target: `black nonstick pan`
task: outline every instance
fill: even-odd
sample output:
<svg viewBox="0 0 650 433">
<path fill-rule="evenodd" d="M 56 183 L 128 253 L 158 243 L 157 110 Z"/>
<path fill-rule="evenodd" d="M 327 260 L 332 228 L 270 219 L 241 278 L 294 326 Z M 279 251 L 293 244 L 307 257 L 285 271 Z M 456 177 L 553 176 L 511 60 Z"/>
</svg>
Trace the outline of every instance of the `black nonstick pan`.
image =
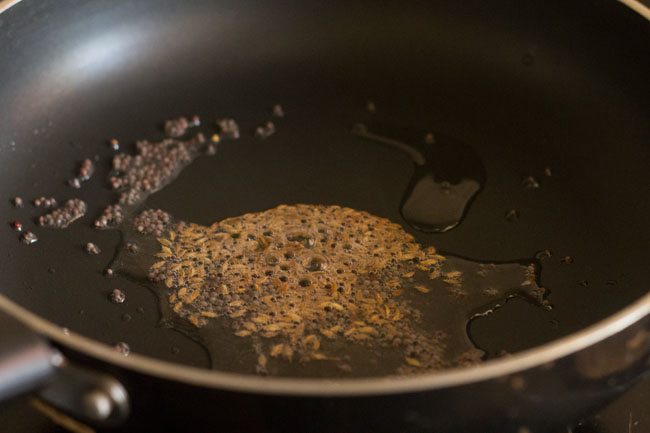
<svg viewBox="0 0 650 433">
<path fill-rule="evenodd" d="M 650 300 L 648 289 L 650 126 L 650 30 L 648 10 L 636 2 L 596 1 L 387 2 L 123 1 L 0 1 L 0 83 L 0 204 L 2 220 L 0 272 L 0 397 L 7 398 L 35 388 L 35 405 L 69 427 L 80 421 L 101 430 L 144 431 L 418 431 L 553 432 L 611 400 L 647 372 L 650 349 Z M 163 120 L 193 113 L 201 117 L 205 133 L 218 132 L 213 121 L 224 116 L 238 119 L 242 139 L 220 142 L 216 156 L 197 158 L 173 183 L 148 198 L 145 207 L 162 208 L 181 219 L 203 224 L 288 203 L 336 204 L 363 210 L 399 223 L 419 241 L 454 255 L 494 263 L 528 260 L 540 264 L 540 282 L 548 291 L 546 309 L 523 297 L 512 298 L 490 314 L 466 322 L 469 338 L 488 358 L 482 365 L 398 378 L 367 373 L 364 377 L 265 377 L 213 369 L 206 347 L 178 330 L 160 325 L 159 301 L 154 292 L 132 278 L 103 276 L 123 238 L 117 230 L 95 230 L 91 222 L 114 196 L 107 183 L 113 151 L 107 141 L 116 137 L 126 152 L 141 138 L 161 139 Z M 404 216 L 405 193 L 423 169 L 411 152 L 359 134 L 358 124 L 391 126 L 386 136 L 404 143 L 427 131 L 471 153 L 453 161 L 461 176 L 475 173 L 481 187 L 455 215 L 460 223 L 442 232 L 422 231 Z M 84 199 L 88 214 L 65 230 L 40 229 L 33 222 L 42 212 L 28 202 L 37 196 Z M 271 106 L 281 103 L 286 113 L 272 138 L 256 141 L 252 131 L 269 119 Z M 85 157 L 95 161 L 96 174 L 78 190 L 66 185 Z M 9 223 L 16 220 L 38 235 L 38 242 L 25 246 Z M 114 287 L 128 294 L 122 305 L 106 301 Z M 100 245 L 103 253 L 91 257 L 82 250 L 86 241 Z M 126 341 L 132 352 L 126 357 L 112 347 Z M 236 359 L 240 347 L 222 346 L 223 352 Z M 431 155 L 439 171 L 451 166 Z M 25 207 L 15 208 L 12 197 L 23 197 Z"/>
</svg>

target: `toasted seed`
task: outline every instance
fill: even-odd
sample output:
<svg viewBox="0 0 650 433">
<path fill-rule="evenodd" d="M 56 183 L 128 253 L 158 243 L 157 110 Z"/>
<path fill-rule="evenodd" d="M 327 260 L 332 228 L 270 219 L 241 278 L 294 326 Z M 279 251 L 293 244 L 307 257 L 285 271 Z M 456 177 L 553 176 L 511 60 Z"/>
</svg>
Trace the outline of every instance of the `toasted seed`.
<svg viewBox="0 0 650 433">
<path fill-rule="evenodd" d="M 413 282 L 417 274 L 454 282 L 453 290 L 462 290 L 460 273 L 442 273 L 443 256 L 436 254 L 435 248 L 423 248 L 398 225 L 351 209 L 325 206 L 283 206 L 267 211 L 227 219 L 206 227 L 182 222 L 167 228 L 159 237 L 159 257 L 150 268 L 150 278 L 169 287 L 169 300 L 177 314 L 195 326 L 203 326 L 208 320 L 218 317 L 227 322 L 237 336 L 251 336 L 257 354 L 289 360 L 295 354 L 300 360 L 333 359 L 321 346 L 321 339 L 333 340 L 333 344 L 359 344 L 369 348 L 394 347 L 404 356 L 415 359 L 424 368 L 439 367 L 438 341 L 412 324 L 421 316 L 404 293 L 412 288 L 425 293 L 433 289 Z M 142 232 L 146 229 L 143 225 L 134 228 Z M 335 224 L 330 215 L 337 216 Z"/>
<path fill-rule="evenodd" d="M 379 335 L 378 331 L 374 328 L 369 326 L 359 327 L 358 331 L 362 333 L 374 336 L 378 336 Z"/>
<path fill-rule="evenodd" d="M 261 314 L 250 319 L 255 323 L 262 324 L 270 321 L 270 316 L 269 316 L 265 314 Z"/>
<path fill-rule="evenodd" d="M 112 290 L 109 296 L 110 301 L 117 304 L 121 304 L 125 302 L 126 298 L 126 295 L 121 290 L 116 288 Z"/>
<path fill-rule="evenodd" d="M 357 341 L 360 341 L 367 340 L 371 337 L 369 335 L 360 333 L 356 333 L 351 335 L 351 338 Z"/>
<path fill-rule="evenodd" d="M 408 365 L 416 367 L 421 367 L 422 365 L 420 361 L 418 359 L 410 357 L 405 357 L 405 360 Z"/>
<path fill-rule="evenodd" d="M 281 330 L 282 328 L 279 324 L 275 323 L 266 325 L 262 328 L 264 331 L 271 332 L 276 332 Z"/>
<path fill-rule="evenodd" d="M 27 245 L 35 244 L 38 240 L 38 238 L 35 233 L 34 233 L 30 231 L 24 231 L 20 237 L 21 242 Z"/>
<path fill-rule="evenodd" d="M 193 325 L 197 327 L 201 327 L 206 323 L 205 320 L 197 315 L 190 315 L 188 318 L 188 319 Z"/>
<path fill-rule="evenodd" d="M 279 332 L 262 332 L 261 335 L 262 337 L 267 338 L 273 338 L 277 337 L 278 333 Z"/>
<path fill-rule="evenodd" d="M 343 306 L 339 304 L 334 302 L 328 301 L 329 302 L 324 302 L 319 305 L 321 308 L 325 308 L 327 307 L 332 308 L 339 311 L 343 311 L 344 309 L 344 307 Z"/>
<path fill-rule="evenodd" d="M 246 309 L 240 309 L 230 314 L 229 317 L 233 318 L 237 318 L 241 317 L 246 314 Z"/>
<path fill-rule="evenodd" d="M 330 339 L 332 339 L 336 338 L 336 334 L 330 330 L 328 329 L 322 329 L 320 330 L 321 334 Z"/>
<path fill-rule="evenodd" d="M 265 355 L 261 354 L 258 357 L 258 366 L 265 368 L 267 364 L 267 359 Z"/>
<path fill-rule="evenodd" d="M 303 339 L 303 344 L 311 350 L 316 351 L 320 348 L 320 341 L 317 336 L 316 336 L 312 334 L 307 336 Z"/>
<path fill-rule="evenodd" d="M 276 357 L 282 354 L 284 350 L 284 344 L 277 344 L 273 346 L 272 347 L 270 351 L 270 356 L 275 357 Z"/>
<path fill-rule="evenodd" d="M 130 353 L 130 348 L 128 344 L 124 342 L 119 342 L 113 347 L 116 351 L 124 356 L 128 356 Z"/>
</svg>

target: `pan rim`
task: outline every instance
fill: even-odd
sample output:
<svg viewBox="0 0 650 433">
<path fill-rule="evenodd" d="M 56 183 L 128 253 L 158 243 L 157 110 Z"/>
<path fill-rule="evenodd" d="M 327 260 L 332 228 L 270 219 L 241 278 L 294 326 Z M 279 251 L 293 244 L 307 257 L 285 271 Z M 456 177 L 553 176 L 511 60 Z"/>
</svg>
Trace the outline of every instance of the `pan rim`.
<svg viewBox="0 0 650 433">
<path fill-rule="evenodd" d="M 69 332 L 49 321 L 38 316 L 10 300 L 5 295 L 0 295 L 0 309 L 18 319 L 38 333 L 61 345 L 99 360 L 142 374 L 208 388 L 258 394 L 305 396 L 338 396 L 342 397 L 384 395 L 428 391 L 482 382 L 501 377 L 505 377 L 548 364 L 592 346 L 631 326 L 650 314 L 650 291 L 638 300 L 614 314 L 579 331 L 537 347 L 503 358 L 488 361 L 472 368 L 456 368 L 404 377 L 387 377 L 343 379 L 278 378 L 230 373 L 183 365 L 136 354 L 126 357 L 115 351 L 113 347 L 73 332 Z"/>
<path fill-rule="evenodd" d="M 616 0 L 631 9 L 645 18 L 650 20 L 650 7 L 645 5 L 639 0 Z M 0 0 L 0 14 L 4 12 L 17 4 L 23 0 Z"/>
<path fill-rule="evenodd" d="M 650 20 L 650 8 L 642 3 L 638 0 L 616 0 L 633 10 L 647 19 Z M 0 0 L 0 13 L 4 12 L 13 6 L 22 1 L 23 0 Z"/>
<path fill-rule="evenodd" d="M 508 357 L 489 361 L 472 368 L 455 368 L 408 377 L 389 377 L 346 379 L 322 379 L 262 377 L 223 372 L 182 365 L 136 354 L 125 357 L 117 352 L 110 346 L 72 332 L 66 333 L 62 328 L 22 307 L 0 293 L 0 309 L 21 321 L 38 333 L 59 344 L 102 361 L 142 374 L 208 388 L 262 394 L 304 396 L 337 396 L 341 397 L 383 395 L 433 390 L 476 383 L 514 374 L 550 363 L 571 355 L 600 342 L 632 325 L 650 314 L 650 291 L 635 302 L 610 316 L 577 332 Z M 616 0 L 643 17 L 650 21 L 650 8 L 637 0 Z M 23 0 L 0 0 L 0 15 L 20 2 Z"/>
</svg>

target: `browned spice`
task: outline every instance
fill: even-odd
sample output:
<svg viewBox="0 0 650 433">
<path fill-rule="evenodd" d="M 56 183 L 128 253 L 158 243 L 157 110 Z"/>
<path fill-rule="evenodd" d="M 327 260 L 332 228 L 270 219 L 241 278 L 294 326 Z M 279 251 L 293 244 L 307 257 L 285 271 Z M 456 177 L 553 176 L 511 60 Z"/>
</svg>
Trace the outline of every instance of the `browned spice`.
<svg viewBox="0 0 650 433">
<path fill-rule="evenodd" d="M 159 239 L 160 246 L 159 259 L 150 269 L 150 278 L 165 285 L 169 290 L 168 298 L 173 311 L 197 327 L 203 327 L 211 318 L 222 317 L 229 321 L 235 335 L 268 341 L 259 356 L 305 361 L 334 358 L 321 350 L 321 341 L 342 339 L 352 343 L 370 346 L 393 346 L 403 350 L 405 369 L 440 368 L 441 341 L 412 325 L 420 313 L 399 297 L 404 290 L 416 290 L 424 297 L 430 289 L 425 285 L 414 285 L 412 281 L 415 275 L 424 280 L 442 278 L 451 290 L 458 290 L 463 278 L 458 271 L 443 272 L 441 265 L 445 259 L 433 247 L 423 248 L 399 225 L 364 212 L 337 206 L 307 205 L 283 206 L 224 220 L 209 227 L 182 223 Z"/>
<path fill-rule="evenodd" d="M 85 250 L 87 254 L 93 255 L 97 255 L 101 253 L 101 249 L 95 244 L 91 242 L 89 242 L 85 245 L 84 250 Z"/>
<path fill-rule="evenodd" d="M 170 214 L 160 209 L 147 209 L 139 214 L 133 221 L 133 228 L 139 233 L 160 236 L 167 230 L 172 218 Z"/>
<path fill-rule="evenodd" d="M 147 196 L 157 191 L 169 183 L 180 173 L 182 169 L 202 153 L 206 151 L 204 134 L 199 133 L 187 140 L 179 140 L 170 138 L 157 142 L 143 140 L 136 143 L 136 154 L 119 153 L 113 157 L 113 172 L 109 180 L 111 187 L 120 193 L 117 203 L 107 206 L 95 221 L 94 226 L 101 229 L 117 226 L 123 222 L 133 207 L 145 200 Z M 142 226 L 144 231 L 150 228 L 156 232 L 153 221 L 151 227 Z M 193 118 L 190 126 L 199 123 L 198 118 Z M 144 214 L 144 220 L 153 215 Z"/>
<path fill-rule="evenodd" d="M 50 208 L 54 208 L 58 205 L 57 200 L 53 197 L 39 197 L 33 200 L 33 205 L 36 207 Z"/>
<path fill-rule="evenodd" d="M 65 228 L 74 221 L 84 216 L 88 207 L 85 202 L 79 199 L 70 199 L 62 206 L 45 215 L 39 217 L 37 221 L 39 225 L 47 227 L 60 229 Z"/>
</svg>

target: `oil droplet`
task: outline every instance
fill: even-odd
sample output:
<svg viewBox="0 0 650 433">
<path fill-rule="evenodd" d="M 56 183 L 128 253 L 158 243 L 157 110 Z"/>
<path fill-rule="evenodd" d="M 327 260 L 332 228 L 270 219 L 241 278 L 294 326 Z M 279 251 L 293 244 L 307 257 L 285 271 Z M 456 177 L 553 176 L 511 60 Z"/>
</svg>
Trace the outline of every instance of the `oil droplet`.
<svg viewBox="0 0 650 433">
<path fill-rule="evenodd" d="M 578 281 L 578 284 L 583 287 L 588 287 L 589 285 L 589 281 L 585 279 Z"/>
<path fill-rule="evenodd" d="M 119 141 L 115 138 L 111 138 L 113 139 L 109 140 L 109 148 L 114 151 L 118 151 L 120 149 L 120 145 Z"/>
<path fill-rule="evenodd" d="M 509 222 L 511 222 L 518 221 L 520 216 L 519 211 L 516 209 L 511 209 L 505 212 L 505 219 Z"/>
<path fill-rule="evenodd" d="M 371 100 L 367 102 L 366 107 L 366 108 L 369 113 L 376 113 L 376 107 L 375 103 Z"/>
<path fill-rule="evenodd" d="M 544 168 L 544 175 L 548 177 L 551 177 L 553 173 L 551 167 L 548 166 Z"/>
<path fill-rule="evenodd" d="M 23 228 L 23 224 L 20 221 L 16 220 L 10 223 L 11 228 L 17 232 L 22 232 Z"/>
<path fill-rule="evenodd" d="M 113 347 L 116 351 L 124 356 L 128 356 L 130 353 L 130 348 L 128 344 L 124 342 L 119 342 Z"/>
<path fill-rule="evenodd" d="M 412 227 L 425 232 L 445 232 L 457 226 L 464 216 L 471 201 L 480 190 L 485 182 L 485 170 L 476 152 L 469 146 L 439 133 L 435 133 L 435 140 L 432 133 L 421 129 L 377 122 L 368 126 L 358 123 L 352 130 L 353 134 L 369 141 L 384 144 L 399 149 L 408 155 L 414 162 L 414 173 L 407 187 L 401 203 L 401 215 Z M 426 139 L 429 133 L 433 142 L 422 144 L 422 136 Z"/>
</svg>

